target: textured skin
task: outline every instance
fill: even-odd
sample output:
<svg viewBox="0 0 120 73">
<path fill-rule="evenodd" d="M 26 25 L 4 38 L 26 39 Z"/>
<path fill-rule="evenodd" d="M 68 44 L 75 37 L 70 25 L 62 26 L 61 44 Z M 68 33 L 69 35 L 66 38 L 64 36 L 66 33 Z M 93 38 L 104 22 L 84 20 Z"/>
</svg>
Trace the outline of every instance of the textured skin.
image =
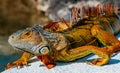
<svg viewBox="0 0 120 73">
<path fill-rule="evenodd" d="M 81 23 L 84 25 L 79 25 L 64 31 L 60 32 L 54 32 L 43 29 L 44 28 L 39 25 L 36 25 L 23 30 L 21 30 L 11 35 L 8 40 L 11 45 L 12 46 L 17 49 L 23 50 L 23 51 L 31 53 L 26 55 L 26 53 L 18 60 L 12 63 L 8 64 L 6 69 L 10 68 L 14 66 L 22 65 L 26 65 L 28 60 L 34 55 L 37 56 L 44 64 L 47 68 L 51 68 L 55 66 L 55 61 L 63 61 L 67 62 L 69 61 L 73 61 L 80 58 L 84 57 L 92 53 L 101 57 L 100 59 L 97 59 L 92 62 L 88 62 L 88 64 L 92 64 L 100 66 L 105 64 L 109 62 L 110 58 L 110 55 L 120 50 L 120 41 L 115 38 L 114 35 L 108 32 L 104 31 L 101 26 L 103 24 L 109 25 L 110 25 L 110 22 L 107 20 L 106 22 L 107 17 L 103 16 L 104 17 L 100 17 L 99 16 L 97 21 L 93 20 L 94 19 L 89 19 L 90 21 L 87 20 L 78 22 L 78 24 L 82 24 Z M 101 43 L 106 47 L 101 48 L 97 46 L 98 41 L 95 40 L 99 40 L 100 44 Z M 118 23 L 117 21 L 114 21 L 113 25 L 117 25 Z M 103 21 L 103 23 L 101 24 L 99 21 L 102 21 L 102 19 L 100 18 L 103 18 Z M 115 29 L 114 33 L 119 31 Z M 114 16 L 108 16 L 112 18 Z M 104 25 L 103 29 L 105 27 Z M 115 24 L 116 22 L 117 24 Z M 33 55 L 31 55 L 32 53 Z M 115 20 L 115 17 L 114 18 Z M 109 30 L 109 27 L 108 28 Z M 111 33 L 111 30 L 110 31 Z"/>
</svg>

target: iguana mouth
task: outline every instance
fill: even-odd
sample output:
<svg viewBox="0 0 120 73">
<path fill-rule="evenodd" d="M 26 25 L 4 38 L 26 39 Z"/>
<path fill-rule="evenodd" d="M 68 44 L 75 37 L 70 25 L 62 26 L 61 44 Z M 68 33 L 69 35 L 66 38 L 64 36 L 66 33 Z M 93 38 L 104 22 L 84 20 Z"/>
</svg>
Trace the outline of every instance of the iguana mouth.
<svg viewBox="0 0 120 73">
<path fill-rule="evenodd" d="M 23 49 L 25 48 L 22 48 L 14 47 L 24 52 L 31 53 L 29 54 L 35 55 L 35 54 L 29 51 L 25 50 Z"/>
</svg>

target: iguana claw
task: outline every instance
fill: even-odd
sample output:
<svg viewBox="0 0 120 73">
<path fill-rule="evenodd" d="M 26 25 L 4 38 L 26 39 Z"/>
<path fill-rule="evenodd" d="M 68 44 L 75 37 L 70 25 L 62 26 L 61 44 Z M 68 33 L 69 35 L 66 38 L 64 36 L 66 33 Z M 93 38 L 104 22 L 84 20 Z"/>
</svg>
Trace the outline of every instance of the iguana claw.
<svg viewBox="0 0 120 73">
<path fill-rule="evenodd" d="M 32 55 L 28 53 L 24 52 L 21 58 L 16 61 L 15 61 L 12 63 L 8 63 L 6 68 L 4 69 L 6 70 L 15 66 L 19 67 L 20 66 L 27 66 L 28 64 L 28 60 L 34 55 Z"/>
<path fill-rule="evenodd" d="M 5 67 L 6 70 L 15 66 L 18 66 L 16 67 L 21 66 L 26 66 L 28 64 L 26 60 L 20 59 L 18 59 L 18 60 L 12 63 L 8 63 L 6 69 Z"/>
<path fill-rule="evenodd" d="M 106 60 L 104 59 L 96 59 L 91 62 L 85 62 L 90 65 L 94 65 L 101 66 L 105 64 L 107 62 L 103 62 Z"/>
</svg>

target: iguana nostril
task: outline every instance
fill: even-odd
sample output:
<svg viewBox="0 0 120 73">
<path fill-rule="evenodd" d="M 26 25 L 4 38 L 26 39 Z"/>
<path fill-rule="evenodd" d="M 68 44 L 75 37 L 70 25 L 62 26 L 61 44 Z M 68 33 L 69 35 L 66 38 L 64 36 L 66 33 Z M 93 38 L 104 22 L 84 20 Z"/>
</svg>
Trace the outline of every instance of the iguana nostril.
<svg viewBox="0 0 120 73">
<path fill-rule="evenodd" d="M 14 38 L 14 36 L 10 36 L 12 37 L 13 40 Z"/>
</svg>

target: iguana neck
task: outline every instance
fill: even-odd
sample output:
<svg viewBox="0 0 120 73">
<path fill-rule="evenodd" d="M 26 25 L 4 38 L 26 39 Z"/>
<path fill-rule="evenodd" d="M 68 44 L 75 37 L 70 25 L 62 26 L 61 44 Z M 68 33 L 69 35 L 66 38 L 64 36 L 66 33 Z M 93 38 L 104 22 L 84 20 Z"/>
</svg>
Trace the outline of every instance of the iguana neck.
<svg viewBox="0 0 120 73">
<path fill-rule="evenodd" d="M 34 26 L 32 29 L 38 32 L 39 32 L 40 36 L 41 36 L 43 41 L 47 42 L 47 43 L 50 47 L 54 48 L 58 47 L 56 46 L 59 45 L 59 42 L 60 44 L 63 40 L 64 42 L 64 38 L 62 34 L 60 33 L 56 33 L 48 31 L 42 28 L 41 26 L 37 25 L 38 26 Z"/>
<path fill-rule="evenodd" d="M 42 56 L 41 57 L 42 59 L 41 60 L 45 58 L 49 59 L 48 62 L 53 62 L 57 59 L 55 59 L 56 55 L 56 51 L 55 53 L 57 47 L 59 47 L 57 45 L 59 44 L 60 40 L 59 34 L 57 33 L 50 32 L 45 30 L 42 30 L 42 33 L 41 33 L 44 38 L 44 39 L 48 44 L 50 47 L 50 51 L 48 55 Z"/>
<path fill-rule="evenodd" d="M 39 32 L 40 36 L 42 36 L 42 39 L 45 39 L 47 41 L 57 40 L 54 38 L 58 38 L 57 37 L 56 33 L 51 32 L 46 30 L 40 25 L 36 25 L 31 28 L 31 29 L 37 32 Z"/>
<path fill-rule="evenodd" d="M 44 30 L 42 34 L 42 35 L 44 38 L 48 43 L 49 45 L 50 43 L 50 46 L 55 48 L 55 44 L 56 45 L 59 43 L 60 39 L 59 33 L 55 33 Z"/>
</svg>

